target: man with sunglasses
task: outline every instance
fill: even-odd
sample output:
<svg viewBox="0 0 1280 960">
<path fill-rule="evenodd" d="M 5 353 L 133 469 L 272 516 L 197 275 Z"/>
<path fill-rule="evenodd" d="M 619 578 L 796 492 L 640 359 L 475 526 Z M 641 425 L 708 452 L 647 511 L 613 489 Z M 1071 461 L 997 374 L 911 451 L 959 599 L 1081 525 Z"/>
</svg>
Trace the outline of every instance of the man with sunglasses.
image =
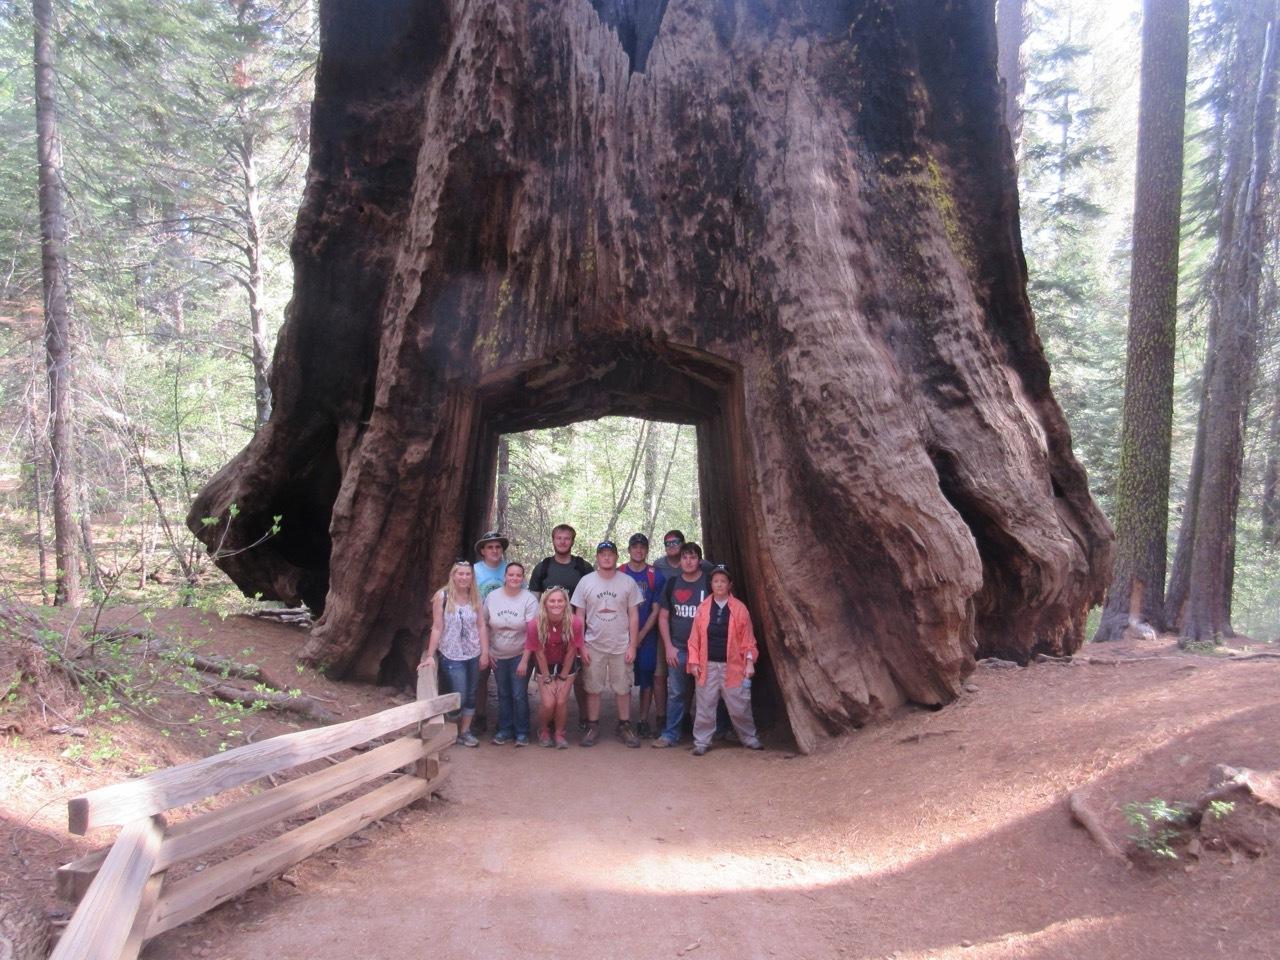
<svg viewBox="0 0 1280 960">
<path fill-rule="evenodd" d="M 655 569 L 663 574 L 664 580 L 669 580 L 681 574 L 681 550 L 686 542 L 684 534 L 679 529 L 671 529 L 663 536 L 664 555 L 656 560 L 653 565 Z M 710 562 L 704 559 L 699 562 L 703 573 L 709 574 L 713 566 Z"/>
</svg>

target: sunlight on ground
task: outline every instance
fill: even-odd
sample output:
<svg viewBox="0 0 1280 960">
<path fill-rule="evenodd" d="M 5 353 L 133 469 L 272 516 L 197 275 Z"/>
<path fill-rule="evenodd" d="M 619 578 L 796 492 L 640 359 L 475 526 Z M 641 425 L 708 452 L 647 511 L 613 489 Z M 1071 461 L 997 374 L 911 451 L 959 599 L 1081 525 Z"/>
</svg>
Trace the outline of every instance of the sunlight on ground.
<svg viewBox="0 0 1280 960">
<path fill-rule="evenodd" d="M 945 947 L 935 947 L 918 951 L 900 951 L 892 955 L 899 960 L 950 960 L 954 958 L 968 960 L 982 960 L 986 958 L 1005 958 L 1022 955 L 1071 957 L 1079 955 L 1079 943 L 1083 934 L 1102 930 L 1116 920 L 1116 916 L 1086 916 L 1071 918 L 1050 924 L 1042 929 L 1028 932 L 1015 932 L 974 942 L 968 947 L 961 944 Z"/>
</svg>

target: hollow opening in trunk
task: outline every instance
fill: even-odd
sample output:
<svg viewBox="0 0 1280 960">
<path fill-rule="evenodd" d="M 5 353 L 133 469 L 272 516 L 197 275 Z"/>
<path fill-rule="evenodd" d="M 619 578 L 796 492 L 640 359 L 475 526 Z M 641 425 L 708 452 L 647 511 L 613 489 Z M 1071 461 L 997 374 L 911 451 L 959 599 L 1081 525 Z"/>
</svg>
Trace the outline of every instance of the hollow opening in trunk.
<svg viewBox="0 0 1280 960">
<path fill-rule="evenodd" d="M 752 699 L 758 726 L 767 731 L 786 718 L 764 631 L 768 598 L 752 591 L 761 554 L 757 548 L 756 509 L 747 492 L 747 442 L 740 374 L 735 366 L 710 354 L 664 343 L 636 339 L 570 347 L 537 364 L 508 370 L 488 379 L 480 389 L 468 476 L 467 543 L 503 519 L 514 542 L 506 555 L 528 564 L 528 571 L 551 551 L 551 528 L 562 521 L 578 530 L 574 552 L 593 563 L 595 544 L 607 535 L 618 543 L 620 566 L 628 560 L 627 540 L 636 531 L 650 536 L 649 563 L 663 557 L 662 533 L 675 527 L 702 544 L 706 558 L 730 566 L 736 595 L 750 607 L 762 655 Z M 538 475 L 538 462 L 525 456 L 533 443 L 547 457 L 564 459 L 569 425 L 617 417 L 631 417 L 630 427 L 618 429 L 611 457 L 568 471 L 573 489 L 558 489 L 564 479 Z M 529 431 L 553 431 L 530 441 Z M 577 426 L 578 434 L 605 428 Z M 660 499 L 655 514 L 652 496 Z"/>
</svg>

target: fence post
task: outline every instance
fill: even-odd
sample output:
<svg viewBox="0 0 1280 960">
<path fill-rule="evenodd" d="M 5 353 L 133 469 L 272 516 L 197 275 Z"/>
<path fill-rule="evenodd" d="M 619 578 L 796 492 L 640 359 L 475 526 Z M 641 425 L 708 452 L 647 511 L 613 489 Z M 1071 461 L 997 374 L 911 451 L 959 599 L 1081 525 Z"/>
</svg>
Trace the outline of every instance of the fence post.
<svg viewBox="0 0 1280 960">
<path fill-rule="evenodd" d="M 438 669 L 418 670 L 416 697 L 418 701 L 428 700 L 438 696 Z M 420 760 L 414 765 L 414 775 L 429 780 L 436 778 L 440 771 L 440 758 L 437 752 Z M 418 736 L 426 742 L 439 733 L 446 721 L 442 714 L 419 722 Z M 419 801 L 424 804 L 429 800 L 428 796 Z"/>
</svg>

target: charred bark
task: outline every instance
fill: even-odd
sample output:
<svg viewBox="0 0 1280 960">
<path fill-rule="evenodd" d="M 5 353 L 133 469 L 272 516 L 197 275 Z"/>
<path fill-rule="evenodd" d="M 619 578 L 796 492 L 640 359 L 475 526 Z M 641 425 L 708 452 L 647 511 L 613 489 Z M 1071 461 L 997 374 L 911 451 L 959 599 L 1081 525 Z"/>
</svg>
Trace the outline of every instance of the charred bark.
<svg viewBox="0 0 1280 960">
<path fill-rule="evenodd" d="M 1116 566 L 1095 640 L 1116 640 L 1128 626 L 1146 623 L 1158 630 L 1164 626 L 1175 338 L 1177 311 L 1178 261 L 1183 170 L 1183 138 L 1187 74 L 1189 6 L 1187 0 L 1146 0 L 1144 7 L 1137 174 L 1134 214 L 1127 357 L 1116 504 Z"/>
<path fill-rule="evenodd" d="M 1026 297 L 1012 157 L 1004 134 L 991 3 L 693 2 L 387 0 L 324 5 L 309 184 L 295 239 L 296 288 L 273 363 L 274 417 L 198 498 L 191 521 L 240 507 L 225 549 L 250 542 L 284 514 L 281 536 L 219 562 L 243 588 L 324 610 L 302 654 L 340 674 L 390 677 L 416 660 L 426 624 L 428 592 L 491 509 L 498 436 L 613 413 L 696 424 L 705 537 L 712 553 L 735 566 L 802 749 L 908 701 L 939 705 L 953 698 L 976 653 L 1071 652 L 1108 576 L 1111 531 L 1091 500 L 1056 401 Z"/>
</svg>

